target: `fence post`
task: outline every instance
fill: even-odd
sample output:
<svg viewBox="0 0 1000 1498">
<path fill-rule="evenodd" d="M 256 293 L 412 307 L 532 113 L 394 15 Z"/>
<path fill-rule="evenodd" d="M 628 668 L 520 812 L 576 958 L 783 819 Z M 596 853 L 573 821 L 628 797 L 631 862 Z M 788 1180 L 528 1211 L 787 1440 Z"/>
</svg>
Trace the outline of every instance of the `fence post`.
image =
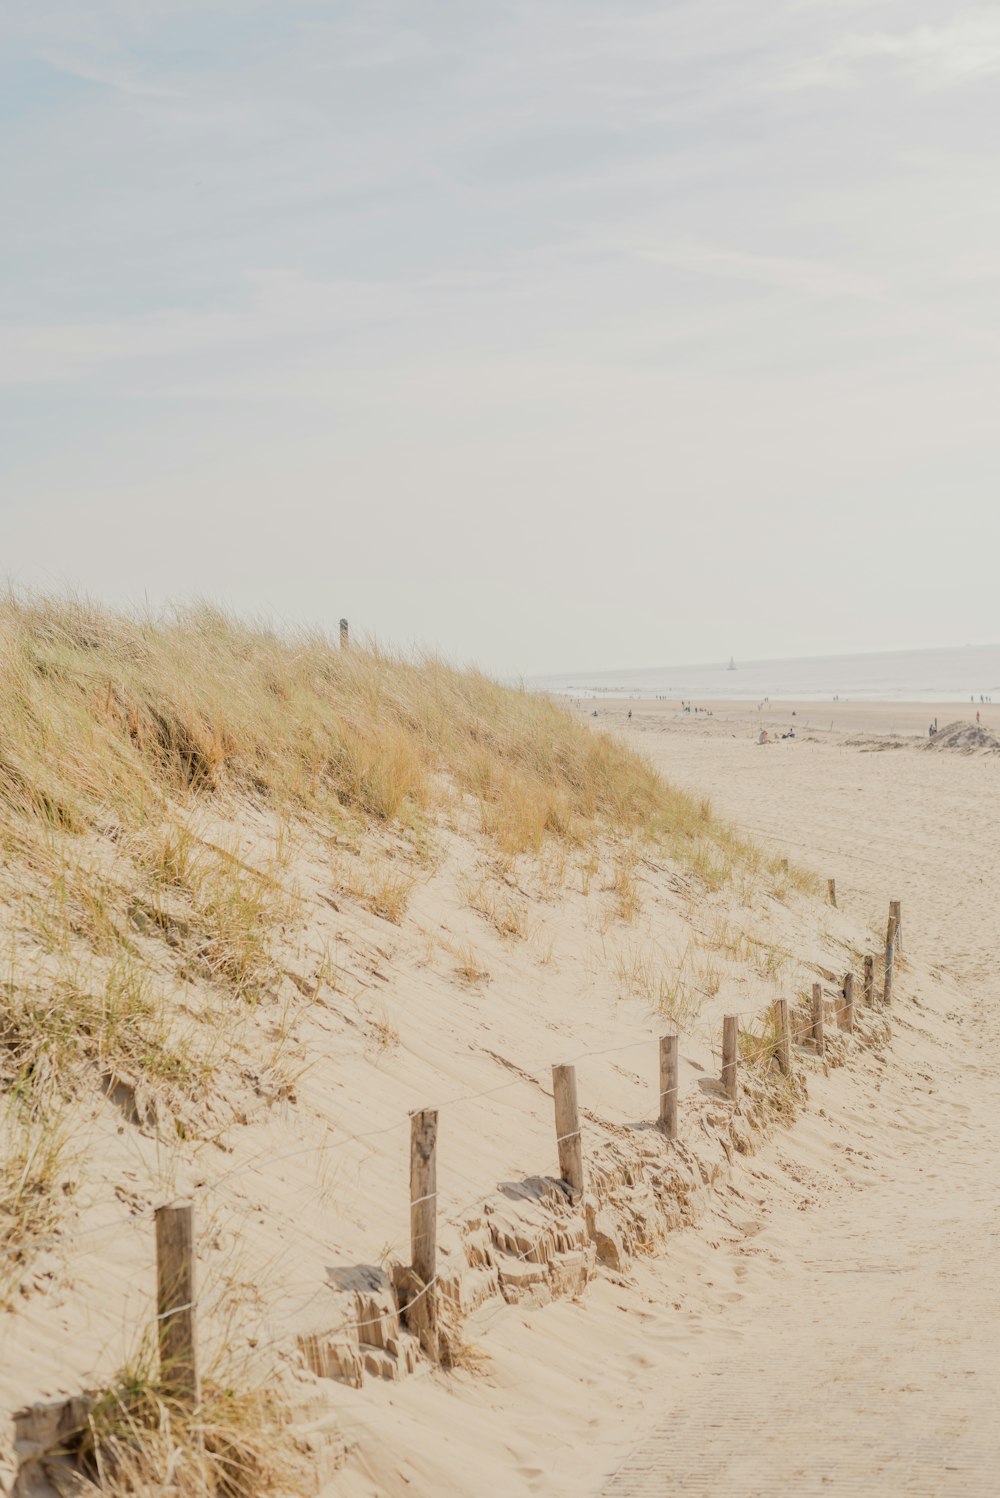
<svg viewBox="0 0 1000 1498">
<path fill-rule="evenodd" d="M 812 989 L 812 1024 L 811 1031 L 816 1053 L 820 1057 L 825 1056 L 824 1019 L 824 1005 L 822 987 L 820 983 L 814 983 Z"/>
<path fill-rule="evenodd" d="M 854 1027 L 854 972 L 848 972 L 845 976 L 843 986 L 843 994 L 844 1002 L 839 1017 L 840 1027 L 848 1033 L 853 1033 Z"/>
<path fill-rule="evenodd" d="M 896 918 L 890 914 L 886 941 L 883 1001 L 883 1008 L 891 1008 L 896 929 Z"/>
<path fill-rule="evenodd" d="M 895 946 L 901 954 L 903 949 L 902 942 L 901 905 L 901 901 L 895 900 L 890 902 L 889 910 L 890 918 L 895 918 Z"/>
<path fill-rule="evenodd" d="M 868 954 L 864 959 L 863 992 L 863 998 L 865 1006 L 871 1008 L 874 1004 L 874 957 Z"/>
<path fill-rule="evenodd" d="M 828 895 L 829 903 L 835 908 L 837 908 L 836 883 L 835 879 L 831 878 L 827 880 L 828 886 Z"/>
<path fill-rule="evenodd" d="M 787 1076 L 791 1074 L 791 1034 L 788 1001 L 784 999 L 779 999 L 774 1002 L 775 1019 L 778 1036 L 775 1052 L 779 1067 L 783 1074 Z"/>
<path fill-rule="evenodd" d="M 667 1138 L 672 1140 L 677 1138 L 678 1064 L 679 1039 L 677 1034 L 661 1036 L 659 1044 L 659 1126 Z"/>
<path fill-rule="evenodd" d="M 721 1082 L 727 1097 L 735 1102 L 738 1096 L 737 1062 L 738 1044 L 738 1017 L 734 1015 L 725 1015 L 723 1021 Z"/>
<path fill-rule="evenodd" d="M 349 647 L 349 624 L 347 618 L 341 618 L 339 623 L 340 645 L 343 650 Z"/>
<path fill-rule="evenodd" d="M 585 1190 L 582 1145 L 577 1098 L 575 1066 L 571 1065 L 554 1065 L 552 1071 L 554 1106 L 560 1177 L 567 1182 L 575 1193 L 581 1193 Z"/>
<path fill-rule="evenodd" d="M 195 1409 L 200 1401 L 200 1384 L 195 1335 L 195 1286 L 193 1206 L 190 1202 L 159 1206 L 155 1212 L 158 1335 L 161 1382 L 185 1408 Z"/>
<path fill-rule="evenodd" d="M 418 1283 L 406 1309 L 408 1322 L 428 1356 L 436 1359 L 438 1347 L 437 1328 L 436 1251 L 437 1205 L 436 1162 L 438 1110 L 428 1109 L 411 1113 L 410 1196 L 411 1265 Z"/>
</svg>

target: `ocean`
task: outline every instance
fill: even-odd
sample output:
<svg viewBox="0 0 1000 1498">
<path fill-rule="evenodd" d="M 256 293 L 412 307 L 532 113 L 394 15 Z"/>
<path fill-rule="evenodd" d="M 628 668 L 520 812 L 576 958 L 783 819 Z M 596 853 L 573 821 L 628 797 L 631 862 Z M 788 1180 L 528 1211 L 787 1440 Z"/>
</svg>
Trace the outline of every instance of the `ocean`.
<svg viewBox="0 0 1000 1498">
<path fill-rule="evenodd" d="M 533 678 L 528 684 L 531 688 L 577 697 L 625 696 L 651 699 L 759 701 L 765 697 L 774 700 L 940 702 L 969 702 L 992 696 L 1000 703 L 1000 644 L 762 661 L 735 660 L 731 670 L 728 662 L 599 672 L 573 672 Z"/>
</svg>

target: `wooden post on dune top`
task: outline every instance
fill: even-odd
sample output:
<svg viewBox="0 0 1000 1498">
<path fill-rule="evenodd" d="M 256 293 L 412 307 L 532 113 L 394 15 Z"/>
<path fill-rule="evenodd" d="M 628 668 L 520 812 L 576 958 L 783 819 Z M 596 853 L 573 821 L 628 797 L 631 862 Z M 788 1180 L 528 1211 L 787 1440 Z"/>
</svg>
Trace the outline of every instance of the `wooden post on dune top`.
<svg viewBox="0 0 1000 1498">
<path fill-rule="evenodd" d="M 868 954 L 864 959 L 863 982 L 863 1001 L 865 1006 L 869 1008 L 874 1007 L 874 957 Z"/>
<path fill-rule="evenodd" d="M 854 1027 L 854 975 L 851 971 L 845 975 L 843 986 L 843 1002 L 838 1017 L 840 1028 L 849 1033 L 853 1033 Z"/>
<path fill-rule="evenodd" d="M 812 1022 L 811 1031 L 816 1053 L 820 1057 L 825 1056 L 824 1017 L 824 1005 L 822 985 L 816 982 L 812 988 Z"/>
<path fill-rule="evenodd" d="M 661 1036 L 659 1044 L 659 1106 L 658 1117 L 659 1127 L 667 1138 L 673 1140 L 677 1138 L 678 1071 L 679 1038 L 677 1034 Z"/>
<path fill-rule="evenodd" d="M 341 618 L 339 625 L 340 646 L 343 650 L 349 648 L 349 621 L 345 618 Z"/>
<path fill-rule="evenodd" d="M 883 1008 L 891 1008 L 895 948 L 896 926 L 896 918 L 890 914 L 886 942 L 885 955 L 883 1002 Z"/>
<path fill-rule="evenodd" d="M 410 1199 L 411 1263 L 414 1281 L 406 1310 L 407 1323 L 428 1356 L 436 1360 L 438 1354 L 436 1264 L 437 1209 L 436 1160 L 438 1119 L 438 1110 L 426 1109 L 411 1113 Z"/>
<path fill-rule="evenodd" d="M 155 1212 L 155 1222 L 158 1336 L 161 1383 L 185 1409 L 194 1410 L 200 1402 L 200 1384 L 195 1333 L 195 1288 L 193 1207 L 191 1202 L 160 1206 Z"/>
<path fill-rule="evenodd" d="M 784 999 L 779 999 L 774 1002 L 775 1027 L 777 1032 L 777 1040 L 775 1048 L 775 1055 L 781 1072 L 787 1076 L 791 1074 L 791 1034 L 788 1001 Z"/>
<path fill-rule="evenodd" d="M 828 895 L 829 903 L 837 909 L 836 880 L 832 878 L 828 880 Z"/>
<path fill-rule="evenodd" d="M 895 930 L 895 950 L 902 954 L 901 901 L 895 900 L 890 902 L 889 911 L 890 918 L 894 918 L 896 923 Z"/>
<path fill-rule="evenodd" d="M 552 1070 L 554 1109 L 560 1176 L 572 1189 L 574 1193 L 583 1194 L 585 1187 L 582 1144 L 578 1109 L 575 1067 L 571 1065 L 554 1065 Z"/>
<path fill-rule="evenodd" d="M 738 1049 L 738 1015 L 725 1015 L 723 1021 L 721 1082 L 727 1097 L 733 1102 L 737 1101 L 738 1093 L 737 1061 Z"/>
</svg>

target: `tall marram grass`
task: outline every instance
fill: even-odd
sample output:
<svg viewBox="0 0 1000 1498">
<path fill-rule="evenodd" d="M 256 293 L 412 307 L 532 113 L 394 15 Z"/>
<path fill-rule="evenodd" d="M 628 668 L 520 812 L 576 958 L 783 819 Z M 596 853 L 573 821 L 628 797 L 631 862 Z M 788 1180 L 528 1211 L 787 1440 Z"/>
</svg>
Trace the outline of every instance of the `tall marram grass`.
<svg viewBox="0 0 1000 1498">
<path fill-rule="evenodd" d="M 538 850 L 548 837 L 584 843 L 594 831 L 666 838 L 678 849 L 718 833 L 709 807 L 667 786 L 645 759 L 608 736 L 591 733 L 552 701 L 427 657 L 408 659 L 373 646 L 342 651 L 319 633 L 281 634 L 265 626 L 243 623 L 211 607 L 184 608 L 157 617 L 111 613 L 82 600 L 8 597 L 0 600 L 0 834 L 8 856 L 23 851 L 27 823 L 73 832 L 116 832 L 162 821 L 165 803 L 196 798 L 248 797 L 277 807 L 288 816 L 347 812 L 380 822 L 414 826 L 441 795 L 462 795 L 478 806 L 482 830 L 508 854 Z"/>
</svg>

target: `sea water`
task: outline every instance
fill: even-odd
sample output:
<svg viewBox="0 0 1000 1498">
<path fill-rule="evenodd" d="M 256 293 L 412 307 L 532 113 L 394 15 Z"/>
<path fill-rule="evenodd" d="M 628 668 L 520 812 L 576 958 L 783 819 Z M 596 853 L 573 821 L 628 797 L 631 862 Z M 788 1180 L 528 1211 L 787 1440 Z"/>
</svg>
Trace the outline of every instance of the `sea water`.
<svg viewBox="0 0 1000 1498">
<path fill-rule="evenodd" d="M 801 700 L 976 702 L 991 695 L 1000 704 L 1000 645 L 988 645 L 762 661 L 734 660 L 734 670 L 725 662 L 696 665 L 594 672 L 574 672 L 534 678 L 528 685 L 541 690 L 580 697 L 623 696 L 666 699 Z"/>
</svg>

